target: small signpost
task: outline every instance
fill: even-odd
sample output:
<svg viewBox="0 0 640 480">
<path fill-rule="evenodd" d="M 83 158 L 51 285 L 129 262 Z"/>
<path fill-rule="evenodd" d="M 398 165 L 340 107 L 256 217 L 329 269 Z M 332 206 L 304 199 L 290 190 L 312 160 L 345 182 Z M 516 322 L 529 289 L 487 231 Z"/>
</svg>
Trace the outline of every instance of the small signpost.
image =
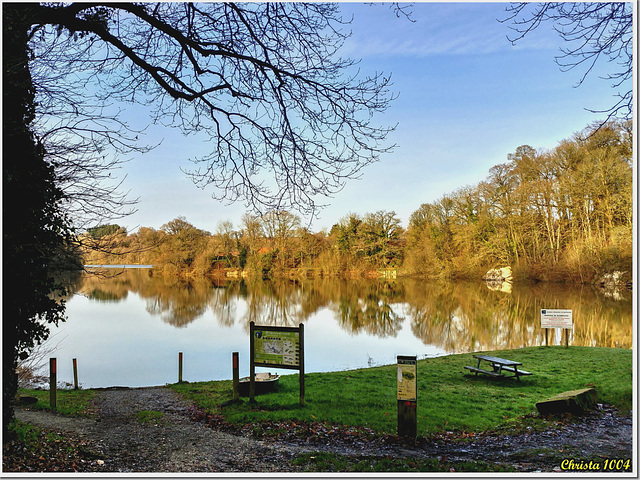
<svg viewBox="0 0 640 480">
<path fill-rule="evenodd" d="M 398 436 L 415 438 L 417 434 L 417 356 L 407 356 L 397 355 L 397 393 L 398 415 Z"/>
<path fill-rule="evenodd" d="M 298 327 L 256 326 L 254 322 L 250 322 L 250 384 L 249 395 L 251 403 L 255 401 L 255 366 L 300 370 L 300 404 L 304 406 L 304 326 L 301 322 Z"/>
<path fill-rule="evenodd" d="M 233 400 L 235 402 L 239 401 L 239 352 L 232 352 L 232 364 Z"/>
<path fill-rule="evenodd" d="M 50 358 L 50 408 L 55 411 L 57 407 L 57 358 Z"/>
<path fill-rule="evenodd" d="M 545 344 L 548 345 L 548 329 L 552 328 L 555 329 L 562 329 L 565 337 L 565 346 L 568 347 L 569 334 L 568 330 L 573 329 L 573 324 L 572 309 L 541 309 L 541 328 L 545 328 Z M 566 335 L 563 331 L 567 330 Z"/>
<path fill-rule="evenodd" d="M 79 389 L 78 375 L 77 364 L 77 360 L 78 359 L 74 358 L 72 360 L 73 369 L 74 381 L 74 389 L 77 390 Z"/>
</svg>

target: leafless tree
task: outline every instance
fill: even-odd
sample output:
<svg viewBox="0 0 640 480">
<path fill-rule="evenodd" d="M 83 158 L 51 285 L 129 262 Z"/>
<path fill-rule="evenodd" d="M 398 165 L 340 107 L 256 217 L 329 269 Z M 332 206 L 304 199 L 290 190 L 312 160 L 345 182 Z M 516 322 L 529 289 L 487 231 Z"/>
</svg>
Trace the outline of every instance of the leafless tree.
<svg viewBox="0 0 640 480">
<path fill-rule="evenodd" d="M 19 386 L 25 388 L 34 388 L 40 386 L 46 385 L 48 379 L 45 375 L 44 369 L 46 368 L 48 361 L 59 348 L 61 343 L 66 339 L 64 338 L 58 339 L 54 338 L 60 334 L 56 333 L 50 336 L 46 344 L 39 344 L 34 347 L 29 356 L 18 363 L 17 373 Z"/>
<path fill-rule="evenodd" d="M 31 41 L 32 57 L 30 68 L 35 90 L 37 94 L 36 113 L 33 129 L 44 150 L 46 160 L 54 165 L 58 184 L 65 194 L 64 210 L 73 220 L 76 227 L 81 230 L 123 217 L 133 212 L 137 199 L 130 199 L 127 192 L 121 190 L 123 179 L 118 179 L 117 171 L 124 161 L 123 155 L 148 152 L 151 147 L 139 143 L 139 132 L 134 130 L 119 117 L 120 109 L 95 99 L 90 93 L 91 89 L 86 80 L 79 81 L 86 73 L 86 63 L 83 58 L 87 53 L 68 48 L 70 40 L 60 35 L 56 36 L 33 33 Z M 78 42 L 73 41 L 73 46 L 77 47 Z"/>
<path fill-rule="evenodd" d="M 290 209 L 313 215 L 317 209 L 316 196 L 330 196 L 341 189 L 346 179 L 357 177 L 362 168 L 390 149 L 385 140 L 392 127 L 374 125 L 372 116 L 385 110 L 392 98 L 389 77 L 382 75 L 362 76 L 352 60 L 339 58 L 337 52 L 350 33 L 336 3 L 145 3 L 46 3 L 31 5 L 34 77 L 41 104 L 37 129 L 50 155 L 58 159 L 58 172 L 72 197 L 82 200 L 77 208 L 84 214 L 99 211 L 112 215 L 126 212 L 118 183 L 102 186 L 120 160 L 105 153 L 111 150 L 123 155 L 148 148 L 138 146 L 137 131 L 123 121 L 122 108 L 131 102 L 147 106 L 152 122 L 173 128 L 211 145 L 209 153 L 192 160 L 195 166 L 187 171 L 198 186 L 214 185 L 214 198 L 230 201 L 242 200 L 255 212 Z"/>
<path fill-rule="evenodd" d="M 617 93 L 618 101 L 607 110 L 588 110 L 597 113 L 604 113 L 608 115 L 603 124 L 615 117 L 631 120 L 633 113 L 633 93 L 632 89 L 633 65 L 633 4 L 620 2 L 583 3 L 563 2 L 527 3 L 512 3 L 506 8 L 507 16 L 502 22 L 511 22 L 514 33 L 509 39 L 514 44 L 545 22 L 552 22 L 554 29 L 565 43 L 555 61 L 563 71 L 579 68 L 584 69 L 576 86 L 580 86 L 598 63 L 604 60 L 612 64 L 611 72 L 604 78 L 611 81 L 613 89 L 622 89 Z"/>
</svg>

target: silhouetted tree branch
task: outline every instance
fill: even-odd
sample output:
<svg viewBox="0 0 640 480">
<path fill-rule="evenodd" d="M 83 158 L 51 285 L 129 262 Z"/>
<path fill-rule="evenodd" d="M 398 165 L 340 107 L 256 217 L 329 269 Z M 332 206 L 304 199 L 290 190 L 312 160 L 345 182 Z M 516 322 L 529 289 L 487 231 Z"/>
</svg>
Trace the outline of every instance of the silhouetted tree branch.
<svg viewBox="0 0 640 480">
<path fill-rule="evenodd" d="M 622 87 L 622 91 L 617 94 L 619 100 L 611 107 L 605 110 L 588 110 L 597 113 L 608 113 L 607 119 L 602 124 L 615 117 L 631 120 L 633 113 L 633 93 L 631 83 L 633 75 L 633 7 L 631 3 L 614 2 L 592 3 L 554 3 L 550 2 L 533 4 L 522 2 L 510 4 L 506 9 L 507 16 L 502 22 L 511 22 L 514 35 L 508 39 L 515 44 L 544 22 L 552 22 L 554 29 L 565 43 L 556 61 L 562 70 L 566 71 L 579 67 L 584 69 L 577 84 L 581 85 L 599 61 L 606 61 L 614 65 L 605 79 L 610 80 L 613 88 Z"/>
<path fill-rule="evenodd" d="M 255 212 L 291 208 L 313 216 L 318 208 L 315 197 L 335 194 L 347 179 L 357 177 L 361 169 L 390 148 L 384 141 L 393 127 L 374 126 L 372 116 L 386 109 L 391 99 L 389 78 L 379 74 L 361 77 L 352 60 L 337 58 L 337 52 L 348 35 L 337 4 L 301 3 L 212 3 L 110 4 L 76 4 L 44 4 L 34 7 L 34 22 L 31 36 L 36 52 L 39 45 L 46 45 L 46 55 L 36 57 L 33 63 L 43 62 L 49 73 L 54 65 L 63 73 L 55 83 L 77 86 L 65 89 L 65 95 L 50 95 L 49 110 L 73 107 L 64 113 L 83 122 L 64 125 L 89 146 L 98 139 L 124 151 L 135 149 L 135 137 L 123 134 L 129 129 L 112 106 L 113 102 L 133 102 L 149 105 L 152 122 L 174 127 L 212 145 L 208 153 L 193 159 L 194 167 L 187 172 L 199 186 L 214 185 L 214 197 L 231 201 L 244 200 Z M 81 101 L 67 98 L 73 90 L 89 96 Z"/>
</svg>

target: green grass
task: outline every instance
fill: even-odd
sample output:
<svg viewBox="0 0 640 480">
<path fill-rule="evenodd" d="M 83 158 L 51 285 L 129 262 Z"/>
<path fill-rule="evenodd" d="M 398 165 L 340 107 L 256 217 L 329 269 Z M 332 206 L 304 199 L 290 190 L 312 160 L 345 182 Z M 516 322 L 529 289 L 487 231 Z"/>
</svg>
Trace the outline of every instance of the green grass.
<svg viewBox="0 0 640 480">
<path fill-rule="evenodd" d="M 139 422 L 144 424 L 149 423 L 158 424 L 163 419 L 164 413 L 159 411 L 147 410 L 136 412 L 136 417 Z"/>
<path fill-rule="evenodd" d="M 19 441 L 26 446 L 29 447 L 36 444 L 38 438 L 43 431 L 36 426 L 13 419 L 9 425 L 8 430 L 9 435 L 14 436 Z"/>
<path fill-rule="evenodd" d="M 425 436 L 451 431 L 477 432 L 516 424 L 523 421 L 523 417 L 537 412 L 534 403 L 561 392 L 595 386 L 599 402 L 611 404 L 627 412 L 632 407 L 632 351 L 625 349 L 553 346 L 549 347 L 532 347 L 506 351 L 482 352 L 522 362 L 524 369 L 534 374 L 518 381 L 511 379 L 497 379 L 466 374 L 465 365 L 476 365 L 471 353 L 422 360 L 418 362 L 418 436 Z M 278 392 L 257 396 L 255 405 L 245 399 L 240 403 L 221 406 L 232 399 L 231 381 L 175 384 L 171 387 L 212 414 L 220 414 L 230 423 L 289 422 L 313 422 L 366 427 L 380 434 L 395 434 L 397 429 L 396 365 L 328 373 L 305 374 L 306 406 L 299 406 L 298 374 L 281 376 Z"/>
<path fill-rule="evenodd" d="M 26 448 L 33 449 L 37 448 L 42 440 L 50 442 L 60 441 L 63 437 L 62 436 L 52 432 L 47 432 L 36 426 L 15 419 L 10 422 L 7 431 L 10 437 L 14 438 L 24 445 Z"/>
<path fill-rule="evenodd" d="M 57 390 L 56 401 L 56 412 L 66 415 L 75 416 L 90 416 L 92 413 L 92 400 L 95 394 L 93 390 L 61 390 Z M 29 407 L 33 409 L 50 410 L 50 392 L 47 390 L 38 390 L 24 389 L 20 388 L 18 391 L 18 396 L 24 395 L 38 398 L 38 402 Z"/>
</svg>

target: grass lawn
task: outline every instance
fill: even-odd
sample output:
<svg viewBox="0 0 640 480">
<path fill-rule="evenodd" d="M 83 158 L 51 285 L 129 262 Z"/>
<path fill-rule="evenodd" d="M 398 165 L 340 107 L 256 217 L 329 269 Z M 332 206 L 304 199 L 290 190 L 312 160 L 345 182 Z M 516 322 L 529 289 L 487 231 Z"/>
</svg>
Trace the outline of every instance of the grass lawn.
<svg viewBox="0 0 640 480">
<path fill-rule="evenodd" d="M 90 416 L 92 413 L 91 408 L 92 404 L 92 400 L 95 394 L 95 390 L 82 390 L 58 389 L 56 396 L 56 411 L 61 414 L 75 416 Z M 49 390 L 39 390 L 18 388 L 18 396 L 26 396 L 38 398 L 38 402 L 29 407 L 33 409 L 50 409 L 50 394 Z"/>
<path fill-rule="evenodd" d="M 505 429 L 509 432 L 533 425 L 544 428 L 550 424 L 538 416 L 535 403 L 558 393 L 589 387 L 596 388 L 599 402 L 613 405 L 624 411 L 630 411 L 633 403 L 632 387 L 633 363 L 632 351 L 625 349 L 553 346 L 528 348 L 484 353 L 522 362 L 522 368 L 534 374 L 517 381 L 512 378 L 498 379 L 469 373 L 463 366 L 476 364 L 471 354 L 458 354 L 418 361 L 418 436 L 427 437 L 445 432 L 469 432 Z M 258 396 L 253 404 L 243 397 L 241 403 L 232 403 L 232 385 L 231 380 L 174 384 L 169 386 L 208 412 L 240 426 L 247 425 L 257 435 L 278 436 L 277 428 L 283 432 L 307 425 L 313 430 L 320 424 L 333 430 L 333 425 L 369 429 L 364 433 L 397 434 L 396 365 L 341 372 L 311 373 L 305 375 L 306 406 L 299 406 L 298 374 L 281 376 L 278 392 Z M 292 462 L 309 472 L 466 472 L 514 471 L 514 466 L 473 461 L 452 463 L 444 460 L 382 457 L 353 457 L 331 453 L 314 452 L 299 454 Z M 90 415 L 94 390 L 58 390 L 57 412 L 68 415 Z M 27 424 L 14 422 L 12 429 L 25 445 L 37 444 L 40 449 L 60 441 Z M 49 409 L 49 391 L 20 390 L 19 394 L 38 397 L 38 402 L 32 408 Z M 136 414 L 138 422 L 158 424 L 163 422 L 163 413 L 145 410 Z"/>
<path fill-rule="evenodd" d="M 425 436 L 450 431 L 475 432 L 514 424 L 525 415 L 537 413 L 534 403 L 561 392 L 595 386 L 599 402 L 612 404 L 627 412 L 632 406 L 632 351 L 627 349 L 550 346 L 519 349 L 484 353 L 522 362 L 522 368 L 534 374 L 517 381 L 511 378 L 497 379 L 468 373 L 463 366 L 476 364 L 471 354 L 458 354 L 418 361 L 418 436 Z M 396 365 L 340 372 L 305 374 L 306 406 L 299 406 L 298 374 L 280 377 L 280 386 L 277 392 L 257 396 L 253 405 L 245 397 L 241 403 L 221 406 L 232 399 L 232 381 L 199 382 L 175 384 L 170 387 L 213 414 L 220 414 L 230 423 L 279 422 L 313 422 L 366 427 L 380 434 L 395 434 L 397 430 Z"/>
</svg>

